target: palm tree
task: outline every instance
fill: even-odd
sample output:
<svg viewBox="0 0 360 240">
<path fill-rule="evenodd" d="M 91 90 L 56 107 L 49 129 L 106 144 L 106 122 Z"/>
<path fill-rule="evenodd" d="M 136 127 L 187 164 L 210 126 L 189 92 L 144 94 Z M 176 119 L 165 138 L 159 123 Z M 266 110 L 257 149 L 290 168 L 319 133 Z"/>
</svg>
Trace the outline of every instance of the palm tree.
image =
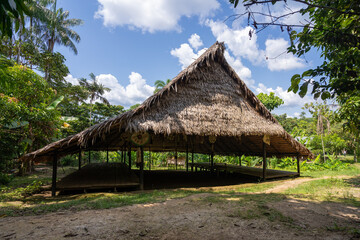
<svg viewBox="0 0 360 240">
<path fill-rule="evenodd" d="M 106 87 L 102 84 L 97 82 L 96 76 L 92 73 L 89 74 L 89 75 L 91 79 L 92 83 L 89 83 L 88 79 L 82 78 L 78 81 L 80 85 L 85 88 L 88 93 L 88 97 L 90 100 L 90 114 L 89 118 L 90 126 L 92 125 L 92 114 L 93 102 L 97 100 L 98 99 L 102 102 L 107 105 L 110 105 L 109 101 L 104 97 L 102 95 L 106 92 L 112 91 L 111 90 L 111 89 Z"/>
<path fill-rule="evenodd" d="M 156 87 L 154 91 L 154 93 L 157 93 L 159 91 L 171 81 L 170 79 L 167 79 L 166 84 L 164 81 L 160 80 L 155 81 L 155 87 Z"/>
<path fill-rule="evenodd" d="M 80 19 L 68 19 L 69 15 L 69 11 L 65 11 L 61 8 L 57 9 L 57 1 L 50 1 L 42 0 L 40 5 L 42 6 L 41 11 L 38 11 L 39 15 L 40 23 L 35 28 L 40 34 L 46 49 L 44 49 L 52 54 L 54 49 L 55 44 L 62 45 L 68 47 L 76 54 L 78 53 L 77 49 L 73 41 L 77 43 L 80 41 L 80 36 L 73 30 L 70 28 L 83 24 L 83 21 Z M 47 69 L 45 69 L 45 79 L 49 81 L 50 77 L 49 74 L 49 70 L 50 66 L 47 66 Z M 50 10 L 46 7 L 51 3 Z"/>
</svg>

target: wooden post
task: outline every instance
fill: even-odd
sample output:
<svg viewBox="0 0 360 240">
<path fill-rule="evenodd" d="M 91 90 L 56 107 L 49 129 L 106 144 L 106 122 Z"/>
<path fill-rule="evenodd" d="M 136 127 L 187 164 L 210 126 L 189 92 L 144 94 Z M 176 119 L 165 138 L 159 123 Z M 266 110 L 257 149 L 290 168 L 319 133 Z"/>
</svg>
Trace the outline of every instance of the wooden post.
<svg viewBox="0 0 360 240">
<path fill-rule="evenodd" d="M 267 165 L 266 160 L 266 143 L 263 142 L 263 180 L 265 180 L 266 176 L 266 169 Z"/>
<path fill-rule="evenodd" d="M 151 155 L 151 149 L 149 145 L 149 170 L 151 170 L 151 160 L 152 162 Z"/>
<path fill-rule="evenodd" d="M 121 150 L 121 153 L 120 160 L 121 158 L 120 163 L 122 163 L 123 162 L 124 152 L 125 151 Z"/>
<path fill-rule="evenodd" d="M 89 149 L 88 154 L 88 162 L 90 165 L 91 159 L 91 151 Z"/>
<path fill-rule="evenodd" d="M 128 161 L 129 171 L 131 171 L 131 146 L 129 143 L 128 154 Z"/>
<path fill-rule="evenodd" d="M 177 138 L 176 136 L 175 145 L 175 169 L 177 170 L 178 161 L 177 146 Z"/>
<path fill-rule="evenodd" d="M 79 161 L 78 166 L 78 170 L 82 169 L 81 168 L 82 154 L 81 148 L 79 151 L 78 160 Z"/>
<path fill-rule="evenodd" d="M 214 152 L 212 152 L 210 157 L 211 157 L 210 161 L 211 159 L 211 173 L 215 172 L 214 171 L 214 161 L 213 163 L 214 156 Z"/>
<path fill-rule="evenodd" d="M 300 154 L 298 154 L 297 157 L 297 171 L 300 177 Z"/>
<path fill-rule="evenodd" d="M 140 147 L 141 158 L 140 167 L 140 178 L 139 176 L 140 184 L 140 190 L 143 190 L 144 188 L 144 157 L 143 153 L 144 155 L 143 147 Z"/>
<path fill-rule="evenodd" d="M 192 151 L 192 159 L 191 172 L 193 172 L 194 168 L 193 170 L 194 166 L 194 151 Z"/>
<path fill-rule="evenodd" d="M 239 166 L 242 166 L 241 159 L 241 155 L 238 156 L 239 160 Z"/>
<path fill-rule="evenodd" d="M 186 172 L 188 172 L 188 143 L 186 146 Z"/>
<path fill-rule="evenodd" d="M 52 193 L 52 197 L 55 197 L 56 195 L 56 187 L 57 171 L 57 161 L 58 163 L 57 153 L 55 153 L 53 157 L 53 164 L 52 181 L 52 189 L 51 187 Z"/>
</svg>

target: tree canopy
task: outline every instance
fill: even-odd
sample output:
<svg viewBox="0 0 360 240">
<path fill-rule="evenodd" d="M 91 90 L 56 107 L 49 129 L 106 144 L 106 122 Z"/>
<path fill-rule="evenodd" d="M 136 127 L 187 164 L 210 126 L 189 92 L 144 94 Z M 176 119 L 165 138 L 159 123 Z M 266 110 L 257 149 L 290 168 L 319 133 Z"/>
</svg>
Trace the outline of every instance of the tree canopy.
<svg viewBox="0 0 360 240">
<path fill-rule="evenodd" d="M 307 70 L 301 74 L 297 74 L 292 77 L 289 91 L 293 91 L 303 97 L 308 92 L 308 88 L 312 85 L 311 94 L 316 98 L 320 97 L 324 100 L 345 94 L 350 95 L 358 95 L 360 90 L 360 5 L 357 0 L 330 1 L 326 0 L 292 0 L 303 5 L 300 10 L 281 15 L 273 14 L 270 10 L 262 12 L 254 12 L 251 7 L 257 5 L 266 7 L 270 4 L 278 4 L 283 3 L 287 8 L 289 1 L 283 0 L 244 0 L 243 3 L 247 11 L 241 14 L 248 17 L 248 24 L 252 26 L 259 31 L 269 26 L 278 26 L 283 31 L 288 31 L 292 45 L 287 50 L 299 57 L 303 56 L 313 48 L 320 50 L 323 63 L 315 68 Z M 308 17 L 308 21 L 296 25 L 288 23 L 282 19 L 292 14 L 301 14 Z M 229 0 L 236 8 L 240 0 Z M 258 18 L 265 15 L 269 21 L 263 22 Z"/>
</svg>

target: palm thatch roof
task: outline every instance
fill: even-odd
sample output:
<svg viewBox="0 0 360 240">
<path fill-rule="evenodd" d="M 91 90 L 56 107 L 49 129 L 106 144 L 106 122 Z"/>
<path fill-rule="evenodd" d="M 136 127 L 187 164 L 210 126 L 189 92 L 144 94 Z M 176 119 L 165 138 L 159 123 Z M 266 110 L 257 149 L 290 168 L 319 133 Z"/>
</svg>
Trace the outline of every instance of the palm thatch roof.
<svg viewBox="0 0 360 240">
<path fill-rule="evenodd" d="M 267 155 L 286 156 L 299 155 L 309 157 L 313 154 L 305 147 L 289 135 L 254 94 L 245 84 L 227 62 L 224 56 L 225 45 L 217 42 L 188 67 L 181 72 L 168 84 L 161 90 L 147 99 L 137 108 L 95 125 L 77 134 L 50 144 L 41 149 L 23 156 L 23 160 L 33 159 L 38 162 L 56 153 L 61 156 L 77 152 L 80 148 L 84 150 L 116 150 L 136 147 L 130 140 L 131 134 L 139 132 L 146 132 L 150 134 L 150 141 L 143 147 L 152 151 L 191 151 L 199 153 L 211 153 L 226 155 L 262 155 L 262 147 L 264 136 L 269 139 L 270 144 L 267 148 Z"/>
</svg>

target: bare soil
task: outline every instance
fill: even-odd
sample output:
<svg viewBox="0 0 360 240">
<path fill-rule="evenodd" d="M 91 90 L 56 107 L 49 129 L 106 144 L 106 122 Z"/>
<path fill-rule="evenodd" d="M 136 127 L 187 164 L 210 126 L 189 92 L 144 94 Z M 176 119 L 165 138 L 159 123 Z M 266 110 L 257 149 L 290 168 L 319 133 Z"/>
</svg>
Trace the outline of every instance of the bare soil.
<svg viewBox="0 0 360 240">
<path fill-rule="evenodd" d="M 267 196 L 282 200 L 261 203 L 249 201 L 245 203 L 240 198 L 250 195 L 242 194 L 228 196 L 224 195 L 205 193 L 192 195 L 185 198 L 168 200 L 160 203 L 146 204 L 140 204 L 118 208 L 99 210 L 87 210 L 74 212 L 70 210 L 36 216 L 8 217 L 0 218 L 0 239 L 265 239 L 269 240 L 282 239 L 353 239 L 360 239 L 360 208 L 332 202 L 321 202 L 289 198 L 277 198 L 284 190 L 315 179 L 302 178 L 283 181 L 275 187 L 260 193 L 250 194 L 259 198 Z"/>
</svg>

